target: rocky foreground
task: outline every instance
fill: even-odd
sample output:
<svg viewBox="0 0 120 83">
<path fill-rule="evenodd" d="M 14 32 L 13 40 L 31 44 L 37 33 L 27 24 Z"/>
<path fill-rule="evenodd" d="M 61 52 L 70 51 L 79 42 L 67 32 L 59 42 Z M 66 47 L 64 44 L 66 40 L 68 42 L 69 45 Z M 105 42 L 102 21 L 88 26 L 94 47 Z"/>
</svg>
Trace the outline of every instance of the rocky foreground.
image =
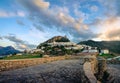
<svg viewBox="0 0 120 83">
<path fill-rule="evenodd" d="M 46 63 L 39 65 L 29 67 L 18 69 L 7 71 L 1 72 L 0 75 L 0 83 L 120 83 L 120 64 L 108 64 L 107 66 L 107 71 L 105 70 L 106 68 L 103 66 L 106 66 L 102 63 L 104 63 L 104 60 L 101 59 L 97 62 L 93 60 L 98 60 L 94 58 L 91 58 L 87 56 L 87 59 L 86 57 L 77 59 L 73 59 L 56 61 L 50 63 Z M 97 76 L 95 78 L 95 72 Z M 106 71 L 103 71 L 104 70 Z"/>
<path fill-rule="evenodd" d="M 83 61 L 81 60 L 63 60 L 61 61 L 57 61 L 45 64 L 34 66 L 26 68 L 18 69 L 10 71 L 7 71 L 0 73 L 0 83 L 89 83 L 89 82 L 85 76 L 84 74 L 83 67 Z"/>
<path fill-rule="evenodd" d="M 120 83 L 120 64 L 108 64 L 108 65 L 107 69 L 108 67 L 107 71 L 109 74 L 108 78 L 106 79 L 110 82 L 108 83 Z"/>
</svg>

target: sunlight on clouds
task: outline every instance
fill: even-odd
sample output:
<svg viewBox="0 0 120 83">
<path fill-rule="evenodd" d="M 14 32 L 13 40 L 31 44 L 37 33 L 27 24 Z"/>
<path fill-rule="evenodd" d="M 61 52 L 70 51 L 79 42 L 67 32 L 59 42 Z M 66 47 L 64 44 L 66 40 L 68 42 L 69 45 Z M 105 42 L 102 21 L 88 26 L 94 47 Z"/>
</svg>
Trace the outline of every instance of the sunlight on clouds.
<svg viewBox="0 0 120 83">
<path fill-rule="evenodd" d="M 50 3 L 48 2 L 43 1 L 45 0 L 34 0 L 33 3 L 34 1 L 35 5 L 41 8 L 45 8 L 45 9 L 49 7 Z"/>
<path fill-rule="evenodd" d="M 25 46 L 27 45 L 21 44 L 20 43 L 19 48 L 23 49 L 27 49 L 29 47 Z"/>
<path fill-rule="evenodd" d="M 99 37 L 100 38 L 103 40 L 120 40 L 120 17 L 111 17 L 113 18 L 109 18 L 103 22 L 101 26 L 102 26 L 101 29 L 102 27 L 102 31 Z"/>
</svg>

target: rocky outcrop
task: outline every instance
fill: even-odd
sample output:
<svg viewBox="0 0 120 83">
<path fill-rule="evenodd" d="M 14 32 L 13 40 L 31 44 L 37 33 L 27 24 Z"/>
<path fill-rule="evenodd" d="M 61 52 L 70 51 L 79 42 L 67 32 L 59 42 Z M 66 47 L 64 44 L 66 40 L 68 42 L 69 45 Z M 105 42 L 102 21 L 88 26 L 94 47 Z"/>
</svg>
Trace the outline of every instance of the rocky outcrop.
<svg viewBox="0 0 120 83">
<path fill-rule="evenodd" d="M 70 40 L 65 36 L 56 36 L 50 39 L 45 42 L 46 43 L 59 42 L 70 42 Z"/>
</svg>

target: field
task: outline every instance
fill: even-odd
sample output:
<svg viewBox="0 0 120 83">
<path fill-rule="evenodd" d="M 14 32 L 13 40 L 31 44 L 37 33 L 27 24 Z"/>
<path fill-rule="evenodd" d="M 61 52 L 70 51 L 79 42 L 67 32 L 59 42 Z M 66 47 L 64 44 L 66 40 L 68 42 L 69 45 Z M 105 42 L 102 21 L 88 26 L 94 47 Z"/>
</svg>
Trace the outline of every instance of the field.
<svg viewBox="0 0 120 83">
<path fill-rule="evenodd" d="M 116 56 L 112 54 L 102 54 L 98 56 L 101 56 L 107 59 L 108 58 L 112 58 Z"/>
<path fill-rule="evenodd" d="M 42 58 L 42 55 L 38 54 L 22 54 L 24 55 L 19 55 L 7 56 L 0 60 L 5 60 L 18 59 L 22 59 L 35 58 Z"/>
</svg>

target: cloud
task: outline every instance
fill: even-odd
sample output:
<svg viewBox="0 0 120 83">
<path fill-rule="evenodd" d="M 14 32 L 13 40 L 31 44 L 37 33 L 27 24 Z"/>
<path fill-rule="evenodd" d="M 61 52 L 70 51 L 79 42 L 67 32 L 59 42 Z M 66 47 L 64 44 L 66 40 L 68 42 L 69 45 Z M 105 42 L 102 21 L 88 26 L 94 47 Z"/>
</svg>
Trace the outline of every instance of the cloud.
<svg viewBox="0 0 120 83">
<path fill-rule="evenodd" d="M 98 7 L 94 5 L 95 6 L 92 6 L 90 7 L 91 11 L 95 11 L 94 12 L 98 11 Z"/>
<path fill-rule="evenodd" d="M 104 7 L 104 11 L 107 16 L 120 16 L 120 0 L 111 0 L 107 1 L 103 0 L 98 0 Z"/>
<path fill-rule="evenodd" d="M 70 15 L 69 12 L 70 12 L 68 8 L 64 6 L 64 7 L 57 6 L 51 7 L 50 8 L 51 4 L 50 3 L 43 0 L 19 0 L 19 1 L 22 5 L 23 6 L 26 8 L 29 13 L 29 17 L 31 18 L 30 20 L 32 21 L 36 28 L 36 24 L 39 31 L 40 30 L 45 30 L 47 28 L 53 29 L 53 27 L 55 27 L 61 32 L 68 33 L 76 38 L 85 39 L 83 38 L 87 39 L 90 38 L 95 37 L 96 34 L 95 34 L 89 29 L 87 24 L 83 23 L 83 19 L 79 17 L 80 18 L 75 18 Z M 46 28 L 41 27 L 41 25 L 46 26 Z"/>
<path fill-rule="evenodd" d="M 0 11 L 0 17 L 16 17 L 14 16 L 24 17 L 25 15 L 26 14 L 22 11 L 12 12 L 1 10 Z"/>
<path fill-rule="evenodd" d="M 16 20 L 17 24 L 24 26 L 25 24 L 24 25 L 23 21 L 19 20 Z"/>
<path fill-rule="evenodd" d="M 0 40 L 2 40 L 2 37 L 0 35 Z"/>
<path fill-rule="evenodd" d="M 108 18 L 103 21 L 104 20 L 100 21 L 100 19 L 97 23 L 97 25 L 101 30 L 101 31 L 98 37 L 102 40 L 120 40 L 120 17 L 112 17 Z M 101 26 L 102 26 L 102 27 L 101 28 Z"/>
<path fill-rule="evenodd" d="M 45 9 L 49 7 L 50 3 L 49 5 L 49 2 L 44 2 L 44 0 L 37 0 L 33 1 L 34 4 L 40 8 L 41 8 Z"/>
<path fill-rule="evenodd" d="M 7 40 L 11 41 L 15 43 L 15 47 L 18 49 L 22 50 L 27 49 L 31 49 L 36 47 L 36 45 L 30 44 L 26 41 L 24 41 L 18 38 L 14 35 L 7 35 L 9 36 L 4 36 L 4 38 L 9 39 Z"/>
</svg>

